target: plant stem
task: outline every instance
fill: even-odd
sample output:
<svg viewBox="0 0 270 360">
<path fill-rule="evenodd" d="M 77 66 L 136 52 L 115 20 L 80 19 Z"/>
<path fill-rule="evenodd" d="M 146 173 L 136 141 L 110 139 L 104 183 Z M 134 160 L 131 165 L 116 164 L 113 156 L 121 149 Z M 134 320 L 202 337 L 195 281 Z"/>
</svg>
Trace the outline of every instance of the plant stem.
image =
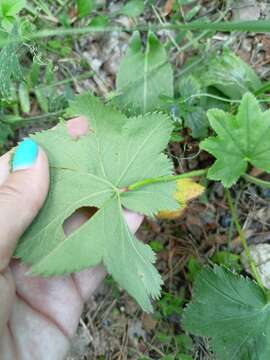
<svg viewBox="0 0 270 360">
<path fill-rule="evenodd" d="M 181 179 L 188 178 L 205 175 L 207 173 L 208 169 L 201 169 L 182 174 L 169 176 L 162 176 L 153 178 L 149 178 L 136 182 L 132 184 L 127 187 L 127 190 L 136 190 L 141 187 L 151 184 L 158 183 L 163 183 L 175 181 Z"/>
<path fill-rule="evenodd" d="M 247 174 L 244 174 L 242 177 L 249 182 L 253 183 L 262 187 L 269 188 L 270 188 L 270 182 L 268 181 L 263 180 L 252 176 Z"/>
<path fill-rule="evenodd" d="M 231 213 L 233 221 L 240 238 L 242 245 L 244 249 L 247 260 L 248 260 L 251 272 L 258 284 L 264 292 L 265 293 L 267 292 L 266 291 L 261 279 L 255 263 L 251 255 L 250 250 L 247 244 L 247 242 L 245 236 L 238 219 L 236 208 L 234 204 L 229 190 L 225 188 L 225 193 Z"/>
</svg>

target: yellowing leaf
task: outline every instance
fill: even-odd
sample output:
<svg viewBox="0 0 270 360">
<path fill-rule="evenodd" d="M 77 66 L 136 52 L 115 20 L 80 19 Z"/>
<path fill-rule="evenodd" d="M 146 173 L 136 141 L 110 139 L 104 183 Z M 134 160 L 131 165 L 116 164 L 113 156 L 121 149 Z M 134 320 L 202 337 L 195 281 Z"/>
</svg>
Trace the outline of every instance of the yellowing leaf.
<svg viewBox="0 0 270 360">
<path fill-rule="evenodd" d="M 188 204 L 189 201 L 196 198 L 201 195 L 204 191 L 204 187 L 201 185 L 195 182 L 191 179 L 180 179 L 176 181 L 176 191 L 174 195 L 174 197 L 178 202 L 180 206 L 179 209 L 172 211 L 163 210 L 158 213 L 158 217 L 162 219 L 175 219 L 180 217 L 183 213 Z"/>
</svg>

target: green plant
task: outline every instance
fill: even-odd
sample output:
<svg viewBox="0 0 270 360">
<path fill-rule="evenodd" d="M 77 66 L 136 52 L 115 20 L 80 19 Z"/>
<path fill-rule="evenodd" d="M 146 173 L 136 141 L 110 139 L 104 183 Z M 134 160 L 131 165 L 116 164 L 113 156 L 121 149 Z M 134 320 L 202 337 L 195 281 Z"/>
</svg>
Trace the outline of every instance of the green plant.
<svg viewBox="0 0 270 360">
<path fill-rule="evenodd" d="M 93 132 L 75 142 L 69 138 L 64 124 L 59 124 L 55 130 L 36 134 L 32 137 L 46 149 L 50 159 L 52 174 L 50 194 L 44 207 L 36 220 L 22 238 L 15 252 L 23 261 L 32 265 L 32 274 L 53 275 L 76 271 L 103 261 L 109 271 L 122 287 L 135 297 L 145 311 L 151 311 L 152 307 L 148 297 L 158 298 L 162 280 L 152 265 L 154 258 L 152 250 L 139 242 L 131 235 L 122 216 L 122 206 L 149 215 L 155 214 L 162 209 L 174 210 L 179 206 L 173 198 L 175 181 L 180 178 L 206 174 L 205 169 L 181 175 L 170 175 L 171 165 L 167 158 L 160 153 L 170 138 L 172 124 L 166 116 L 160 113 L 149 114 L 128 118 L 111 107 L 102 105 L 100 101 L 87 94 L 78 97 L 70 106 L 69 115 L 82 115 L 91 120 Z M 269 112 L 262 113 L 255 98 L 250 93 L 243 96 L 237 115 L 227 114 L 220 110 L 209 110 L 210 124 L 218 132 L 218 137 L 204 140 L 201 147 L 217 156 L 218 160 L 207 173 L 207 177 L 222 181 L 227 186 L 233 184 L 240 176 L 245 174 L 247 160 L 269 170 L 270 158 L 265 156 L 263 139 L 269 132 Z M 251 335 L 257 334 L 265 323 L 268 313 L 268 298 L 252 260 L 238 221 L 231 198 L 228 193 L 228 199 L 234 221 L 241 238 L 255 278 L 261 288 L 251 282 L 220 268 L 203 270 L 196 276 L 195 297 L 195 305 L 188 308 L 185 324 L 187 330 L 212 337 L 212 331 L 206 331 L 210 320 L 201 321 L 201 310 L 206 314 L 213 310 L 213 304 L 203 300 L 203 296 L 219 301 L 220 305 L 232 312 L 239 313 L 239 300 L 232 300 L 234 296 L 246 298 L 249 292 L 250 299 L 254 298 L 254 315 L 259 316 L 254 325 L 251 320 L 253 316 L 248 310 L 249 302 L 244 309 L 250 316 L 249 322 L 256 331 Z M 62 228 L 63 221 L 80 206 L 93 206 L 99 210 L 85 226 L 66 238 Z M 216 353 L 221 355 L 221 349 L 225 349 L 223 359 L 230 359 L 236 349 L 234 344 L 235 336 L 215 341 L 217 335 L 213 335 L 213 346 Z M 181 301 L 178 297 L 174 301 L 168 293 L 160 302 L 163 315 L 169 316 L 172 312 L 181 313 Z M 237 288 L 237 294 L 231 294 L 228 301 L 228 290 L 222 291 L 218 290 L 216 300 L 211 290 L 224 286 L 223 281 L 230 286 Z M 246 354 L 249 348 L 249 337 L 244 350 L 237 346 L 237 354 Z M 242 326 L 242 320 L 237 320 L 229 325 L 228 330 L 233 326 Z M 250 132 L 251 116 L 256 125 L 256 131 Z M 216 334 L 219 326 L 224 331 L 223 324 L 217 319 Z M 239 345 L 245 333 L 241 332 L 238 339 Z M 121 240 L 122 250 L 119 254 L 118 240 Z M 258 314 L 255 304 L 261 301 Z M 80 184 L 77 190 L 73 187 L 74 182 Z M 259 348 L 263 345 L 256 337 Z M 249 151 L 250 146 L 259 153 Z M 239 162 L 244 164 L 239 172 Z M 209 310 L 202 310 L 204 306 L 209 306 Z M 195 319 L 202 323 L 200 328 Z M 217 316 L 221 311 L 218 306 L 217 311 Z M 143 164 L 152 164 L 147 168 Z M 91 156 L 87 152 L 91 148 Z M 236 142 L 236 135 L 240 141 Z M 251 334 L 248 327 L 247 334 Z M 54 205 L 60 203 L 61 207 Z"/>
<path fill-rule="evenodd" d="M 184 299 L 182 295 L 181 294 L 175 295 L 177 296 L 170 294 L 172 293 L 164 292 L 161 298 L 158 302 L 158 309 L 162 316 L 164 317 L 168 317 L 174 314 L 176 314 L 180 315 L 182 312 L 182 304 L 184 303 Z"/>
<path fill-rule="evenodd" d="M 91 127 L 94 131 L 75 142 L 68 136 L 65 124 L 60 124 L 53 130 L 34 135 L 33 138 L 47 150 L 51 167 L 51 190 L 45 205 L 36 220 L 22 238 L 15 253 L 25 262 L 33 265 L 32 274 L 53 275 L 76 271 L 103 262 L 116 280 L 135 297 L 145 311 L 153 309 L 148 298 L 158 298 L 162 281 L 152 264 L 156 258 L 150 247 L 141 243 L 132 235 L 123 218 L 122 206 L 149 216 L 163 209 L 173 210 L 179 206 L 172 196 L 175 186 L 173 182 L 153 184 L 144 189 L 128 190 L 129 186 L 143 179 L 158 175 L 169 175 L 171 171 L 171 163 L 161 152 L 168 142 L 172 127 L 169 120 L 165 115 L 156 113 L 134 118 L 127 118 L 109 106 L 102 105 L 100 101 L 86 94 L 79 97 L 71 103 L 70 114 L 84 116 L 91 121 Z M 66 238 L 62 228 L 63 221 L 80 206 L 92 206 L 99 209 L 88 224 Z M 55 206 L 55 196 L 60 200 L 56 202 L 62 206 Z M 81 184 L 75 190 L 73 183 Z"/>
<path fill-rule="evenodd" d="M 84 17 L 89 15 L 91 13 L 95 6 L 95 1 L 93 0 L 76 0 L 78 12 L 78 14 L 80 17 Z"/>
<path fill-rule="evenodd" d="M 117 95 L 115 101 L 119 107 L 132 113 L 144 113 L 162 108 L 162 103 L 159 96 L 163 95 L 173 98 L 173 75 L 171 67 L 167 60 L 167 55 L 164 48 L 157 38 L 152 32 L 148 32 L 145 52 L 142 52 L 142 45 L 139 32 L 134 32 L 131 38 L 128 50 L 120 65 L 116 80 L 116 87 Z"/>
<path fill-rule="evenodd" d="M 65 76 L 73 77 L 72 69 L 78 65 L 74 59 L 75 38 L 89 33 L 126 31 L 132 35 L 116 76 L 116 89 L 110 95 L 104 94 L 110 105 L 104 105 L 90 95 L 83 95 L 73 102 L 68 116 L 83 115 L 90 120 L 92 133 L 76 141 L 69 139 L 63 120 L 54 131 L 38 133 L 32 136 L 48 151 L 51 164 L 51 192 L 41 213 L 20 241 L 15 253 L 25 262 L 32 265 L 32 274 L 52 275 L 75 271 L 103 261 L 116 281 L 132 295 L 147 312 L 152 310 L 151 299 L 159 296 L 162 279 L 153 266 L 155 256 L 152 250 L 159 251 L 164 249 L 155 239 L 147 247 L 130 234 L 122 215 L 122 206 L 152 217 L 161 210 L 180 209 L 173 196 L 176 180 L 205 175 L 210 180 L 221 181 L 227 189 L 241 179 L 269 188 L 269 182 L 251 176 L 246 172 L 251 165 L 270 173 L 270 161 L 268 145 L 270 113 L 260 109 L 262 102 L 270 102 L 265 94 L 270 88 L 269 82 L 263 84 L 253 70 L 237 56 L 228 50 L 218 53 L 206 46 L 204 63 L 200 51 L 200 41 L 215 31 L 269 31 L 269 21 L 242 22 L 198 21 L 195 17 L 201 6 L 194 6 L 191 0 L 179 1 L 173 5 L 173 23 L 163 21 L 152 23 L 140 22 L 138 17 L 144 12 L 144 8 L 150 9 L 155 2 L 129 1 L 117 11 L 108 14 L 105 7 L 90 1 L 57 2 L 36 0 L 29 3 L 14 1 L 1 1 L 0 14 L 1 21 L 0 86 L 1 99 L 0 144 L 1 150 L 17 128 L 48 113 L 55 116 L 63 113 L 74 92 Z M 230 192 L 226 190 L 226 198 L 255 282 L 230 272 L 229 268 L 241 272 L 238 255 L 223 251 L 217 252 L 211 260 L 225 267 L 203 268 L 196 258 L 190 256 L 187 266 L 187 278 L 195 283 L 192 301 L 184 317 L 185 328 L 193 334 L 210 337 L 213 349 L 218 359 L 269 359 L 269 346 L 267 342 L 269 309 L 269 295 L 262 282 L 250 254 Z M 211 167 L 174 175 L 170 161 L 161 153 L 172 140 L 187 146 L 187 135 L 193 139 L 202 139 L 200 147 L 216 160 Z M 168 348 L 163 359 L 191 359 L 191 337 L 182 333 L 172 336 L 160 331 L 159 338 Z M 96 213 L 82 228 L 66 238 L 62 228 L 64 220 L 80 206 L 95 206 Z M 182 315 L 183 297 L 165 292 L 157 304 L 160 319 Z M 193 48 L 200 54 L 185 64 L 175 85 L 173 75 L 178 54 Z M 54 57 L 59 65 L 64 57 L 71 57 L 72 66 L 65 66 L 59 78 L 52 73 Z M 165 42 L 156 35 L 159 30 L 175 30 L 177 42 L 169 36 Z M 184 21 L 179 24 L 179 7 L 192 4 L 192 10 L 180 16 Z M 117 15 L 129 16 L 130 27 L 119 25 Z M 23 8 L 26 15 L 23 21 L 16 16 Z M 33 108 L 38 108 L 38 114 L 31 117 Z M 199 31 L 198 37 L 193 36 L 192 30 Z M 80 185 L 74 190 L 74 181 Z M 18 62 L 26 52 L 22 63 Z"/>
<path fill-rule="evenodd" d="M 217 136 L 208 138 L 201 143 L 200 147 L 215 156 L 217 160 L 210 168 L 207 175 L 209 179 L 221 181 L 225 187 L 230 187 L 246 172 L 249 163 L 270 173 L 270 159 L 269 146 L 266 140 L 270 135 L 270 111 L 262 112 L 258 102 L 253 95 L 246 93 L 242 100 L 237 115 L 226 113 L 221 110 L 209 110 L 208 115 L 211 126 L 217 134 Z"/>
<path fill-rule="evenodd" d="M 24 8 L 26 4 L 26 0 L 1 0 L 0 7 L 0 17 L 1 25 L 4 29 L 8 30 L 12 29 L 13 24 L 16 20 L 16 15 Z"/>
<path fill-rule="evenodd" d="M 270 310 L 269 299 L 258 285 L 249 279 L 239 276 L 222 267 L 215 266 L 213 269 L 205 268 L 201 271 L 196 280 L 193 292 L 194 296 L 192 301 L 187 308 L 184 314 L 184 326 L 186 330 L 198 335 L 211 337 L 212 346 L 218 359 L 223 360 L 240 359 L 238 360 L 255 359 L 268 359 L 270 352 L 268 337 L 269 337 L 269 315 Z"/>
<path fill-rule="evenodd" d="M 3 97 L 7 97 L 10 95 L 11 85 L 11 81 L 13 78 L 17 80 L 22 79 L 22 73 L 21 68 L 18 57 L 18 45 L 19 47 L 18 38 L 18 30 L 17 26 L 14 26 L 12 32 L 9 36 L 10 42 L 2 47 L 0 54 L 0 93 Z"/>
</svg>

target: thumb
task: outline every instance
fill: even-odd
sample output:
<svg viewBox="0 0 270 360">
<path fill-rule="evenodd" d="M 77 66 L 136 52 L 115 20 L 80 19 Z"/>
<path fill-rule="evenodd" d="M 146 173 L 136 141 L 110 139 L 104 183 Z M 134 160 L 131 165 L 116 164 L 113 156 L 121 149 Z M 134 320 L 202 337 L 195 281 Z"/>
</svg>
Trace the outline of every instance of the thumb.
<svg viewBox="0 0 270 360">
<path fill-rule="evenodd" d="M 0 186 L 0 272 L 6 268 L 14 251 L 17 241 L 35 217 L 43 204 L 47 194 L 49 185 L 49 174 L 47 157 L 44 151 L 32 140 L 27 138 L 18 145 L 14 154 L 11 166 L 11 172 Z M 9 166 L 7 160 L 5 166 Z"/>
</svg>

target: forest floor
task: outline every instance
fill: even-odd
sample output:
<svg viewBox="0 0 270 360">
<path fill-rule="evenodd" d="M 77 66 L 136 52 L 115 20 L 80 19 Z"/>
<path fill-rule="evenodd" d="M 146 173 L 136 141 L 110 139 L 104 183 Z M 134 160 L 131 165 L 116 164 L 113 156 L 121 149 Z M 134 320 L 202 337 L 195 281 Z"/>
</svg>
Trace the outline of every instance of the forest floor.
<svg viewBox="0 0 270 360">
<path fill-rule="evenodd" d="M 209 263 L 215 254 L 220 254 L 220 264 L 227 261 L 241 267 L 240 255 L 242 251 L 241 244 L 232 224 L 230 211 L 221 184 L 209 184 L 203 197 L 190 203 L 188 208 L 179 220 L 171 220 L 145 219 L 137 235 L 143 242 L 156 244 L 157 250 L 157 266 L 165 282 L 162 299 L 155 304 L 155 313 L 150 315 L 143 313 L 130 297 L 124 291 L 120 291 L 114 283 L 107 280 L 86 305 L 69 360 L 98 359 L 118 360 L 123 359 L 169 359 L 190 359 L 183 356 L 177 357 L 178 352 L 189 354 L 192 359 L 208 360 L 213 359 L 206 339 L 193 337 L 193 343 L 181 330 L 181 314 L 186 300 L 190 298 L 194 274 L 200 265 Z M 237 199 L 238 214 L 246 234 L 249 244 L 267 244 L 270 240 L 270 192 L 241 181 L 233 190 Z M 114 77 L 128 40 L 127 34 L 111 34 L 107 37 L 97 40 L 94 46 L 91 40 L 85 39 L 83 53 L 87 60 L 98 59 L 97 79 L 88 80 L 78 87 L 91 88 L 98 93 L 103 94 L 114 87 Z M 253 68 L 262 79 L 267 79 L 270 74 L 270 36 L 264 35 L 235 33 L 230 35 L 218 34 L 211 38 L 202 39 L 199 45 L 200 56 L 205 56 L 203 48 L 205 42 L 210 41 L 221 49 L 226 42 L 229 47 Z M 212 161 L 199 153 L 198 142 L 186 134 L 183 142 L 171 144 L 170 151 L 178 173 L 204 167 Z M 270 18 L 270 6 L 260 2 L 246 0 L 239 2 L 228 14 L 236 19 L 247 20 L 256 20 L 260 18 Z M 194 53 L 198 56 L 198 48 L 191 47 L 186 51 L 173 50 L 174 66 L 180 69 L 183 65 Z M 202 12 L 215 13 L 219 8 L 218 1 L 192 2 L 192 7 L 200 2 Z M 173 1 L 159 4 L 156 8 L 159 13 Z M 167 33 L 160 32 L 160 36 L 166 41 Z M 187 7 L 183 10 L 188 12 L 191 7 Z"/>
</svg>

